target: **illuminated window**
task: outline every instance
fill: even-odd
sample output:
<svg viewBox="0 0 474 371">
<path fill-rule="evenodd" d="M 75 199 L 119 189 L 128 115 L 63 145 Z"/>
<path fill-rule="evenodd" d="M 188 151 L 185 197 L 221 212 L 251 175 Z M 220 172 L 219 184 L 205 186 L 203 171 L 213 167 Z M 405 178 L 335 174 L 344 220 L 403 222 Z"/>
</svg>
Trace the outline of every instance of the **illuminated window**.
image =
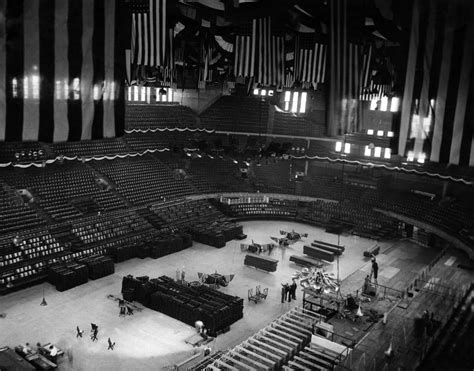
<svg viewBox="0 0 474 371">
<path fill-rule="evenodd" d="M 63 90 L 64 98 L 66 101 L 69 97 L 69 85 L 68 80 L 64 80 L 63 83 Z"/>
<path fill-rule="evenodd" d="M 146 102 L 149 103 L 150 103 L 151 92 L 151 88 L 150 87 L 146 87 Z"/>
<path fill-rule="evenodd" d="M 12 96 L 15 98 L 19 97 L 18 96 L 18 82 L 16 78 L 13 78 L 12 81 Z"/>
<path fill-rule="evenodd" d="M 267 91 L 264 89 L 262 89 L 261 92 L 261 96 L 266 96 Z"/>
<path fill-rule="evenodd" d="M 33 99 L 39 99 L 40 93 L 40 79 L 38 75 L 32 75 L 32 93 Z"/>
<path fill-rule="evenodd" d="M 109 100 L 115 100 L 115 81 L 113 81 L 109 84 L 111 85 L 110 87 Z"/>
<path fill-rule="evenodd" d="M 93 88 L 93 99 L 95 100 L 99 100 L 99 87 L 98 85 L 94 85 Z"/>
<path fill-rule="evenodd" d="M 412 162 L 414 161 L 414 153 L 413 151 L 409 151 L 407 155 L 407 161 Z"/>
<path fill-rule="evenodd" d="M 429 133 L 430 133 L 432 121 L 432 119 L 431 115 L 429 116 L 424 118 L 423 121 L 423 126 L 422 139 L 426 139 L 427 138 Z"/>
<path fill-rule="evenodd" d="M 383 136 L 384 135 L 384 131 L 382 130 L 378 130 L 377 132 L 377 136 Z"/>
<path fill-rule="evenodd" d="M 78 78 L 74 78 L 73 81 L 73 99 L 75 100 L 79 100 L 80 98 L 80 79 Z"/>
<path fill-rule="evenodd" d="M 23 82 L 23 97 L 24 99 L 28 99 L 29 95 L 29 84 L 28 77 L 24 77 Z"/>
<path fill-rule="evenodd" d="M 253 92 L 254 95 L 258 95 L 259 93 L 259 89 L 254 89 Z"/>
<path fill-rule="evenodd" d="M 351 144 L 349 143 L 345 143 L 344 148 L 344 153 L 349 154 L 350 152 Z"/>
<path fill-rule="evenodd" d="M 145 87 L 141 87 L 140 92 L 141 93 L 140 96 L 140 100 L 143 102 L 147 101 L 146 100 L 146 89 Z"/>
<path fill-rule="evenodd" d="M 391 101 L 391 105 L 390 110 L 392 112 L 397 112 L 399 109 L 400 99 L 397 97 L 393 97 Z"/>
<path fill-rule="evenodd" d="M 392 131 L 388 131 L 387 133 L 387 137 L 393 137 L 394 135 L 394 133 Z"/>
<path fill-rule="evenodd" d="M 384 151 L 384 158 L 386 159 L 390 159 L 391 157 L 391 149 L 389 148 L 385 148 Z"/>
<path fill-rule="evenodd" d="M 284 100 L 286 102 L 290 102 L 291 97 L 291 93 L 290 91 L 286 91 L 285 93 Z"/>
<path fill-rule="evenodd" d="M 424 153 L 420 153 L 417 160 L 418 163 L 422 164 L 424 163 L 426 158 L 426 154 Z"/>
<path fill-rule="evenodd" d="M 367 145 L 366 144 L 364 151 L 364 155 L 368 157 L 371 156 L 371 148 Z"/>
<path fill-rule="evenodd" d="M 269 90 L 268 94 L 269 96 L 273 96 L 274 95 L 274 91 L 273 90 Z"/>
<path fill-rule="evenodd" d="M 380 110 L 383 111 L 387 111 L 388 107 L 388 97 L 384 96 L 383 98 L 382 96 Z"/>
<path fill-rule="evenodd" d="M 55 98 L 58 100 L 62 99 L 61 98 L 61 89 L 62 91 L 61 80 L 60 82 L 59 80 L 55 82 Z"/>
<path fill-rule="evenodd" d="M 299 94 L 298 92 L 294 92 L 293 95 L 293 99 L 292 103 L 291 112 L 296 113 L 299 111 L 297 109 L 298 105 L 298 100 Z"/>
<path fill-rule="evenodd" d="M 139 93 L 138 86 L 134 86 L 133 89 L 133 100 L 135 101 L 139 101 Z"/>
<path fill-rule="evenodd" d="M 372 99 L 370 104 L 370 108 L 368 109 L 372 110 L 376 110 L 377 106 L 377 101 L 378 103 L 377 99 Z"/>
<path fill-rule="evenodd" d="M 305 112 L 307 97 L 307 93 L 305 92 L 303 92 L 301 96 L 300 111 L 298 112 L 302 113 L 306 113 Z"/>
<path fill-rule="evenodd" d="M 128 101 L 132 101 L 132 87 L 128 87 Z"/>
<path fill-rule="evenodd" d="M 338 141 L 337 140 L 335 147 L 335 151 L 337 152 L 341 152 L 342 148 L 342 142 Z"/>
<path fill-rule="evenodd" d="M 289 108 L 290 102 L 286 101 L 288 102 L 285 102 L 285 108 L 284 109 L 285 111 L 289 111 Z"/>
<path fill-rule="evenodd" d="M 167 88 L 167 92 L 168 102 L 172 102 L 173 100 L 173 89 L 169 88 L 168 90 Z"/>
<path fill-rule="evenodd" d="M 368 129 L 367 131 L 367 135 L 373 135 L 374 134 L 374 130 L 372 129 Z"/>
<path fill-rule="evenodd" d="M 374 157 L 378 157 L 377 158 L 381 157 L 381 152 L 382 148 L 380 147 L 375 147 L 374 152 Z"/>
</svg>

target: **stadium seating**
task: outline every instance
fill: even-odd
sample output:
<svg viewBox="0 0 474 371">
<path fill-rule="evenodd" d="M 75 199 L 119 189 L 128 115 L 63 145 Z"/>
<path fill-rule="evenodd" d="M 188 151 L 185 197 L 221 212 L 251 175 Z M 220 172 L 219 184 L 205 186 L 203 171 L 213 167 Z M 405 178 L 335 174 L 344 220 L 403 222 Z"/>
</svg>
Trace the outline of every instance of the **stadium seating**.
<svg viewBox="0 0 474 371">
<path fill-rule="evenodd" d="M 159 257 L 189 245 L 190 234 L 197 241 L 220 247 L 241 232 L 229 217 L 242 219 L 277 218 L 296 220 L 321 226 L 342 225 L 349 232 L 374 239 L 389 238 L 400 232 L 397 221 L 375 210 L 389 211 L 427 224 L 454 236 L 467 244 L 472 244 L 474 212 L 471 205 L 449 198 L 444 199 L 424 197 L 404 189 L 383 188 L 375 177 L 365 182 L 363 174 L 342 175 L 341 166 L 322 163 L 310 164 L 305 175 L 295 181 L 296 172 L 305 169 L 302 161 L 284 159 L 283 154 L 328 154 L 330 142 L 311 140 L 292 139 L 196 132 L 143 132 L 127 133 L 122 139 L 109 139 L 48 145 L 43 143 L 16 143 L 1 145 L 0 158 L 22 166 L 3 168 L 0 177 L 0 292 L 22 287 L 47 277 L 47 267 L 56 264 L 69 264 L 83 258 L 108 254 L 117 262 L 133 257 Z M 239 118 L 239 131 L 251 130 L 248 126 L 267 119 L 268 105 L 253 97 L 244 98 L 249 107 L 242 110 L 235 109 L 235 97 L 222 97 L 200 118 L 233 130 Z M 320 198 L 311 202 L 292 201 L 271 197 L 268 202 L 224 204 L 183 200 L 187 195 L 223 192 L 268 192 Z M 171 122 L 182 127 L 191 125 L 188 109 L 177 105 L 158 108 L 169 113 Z M 64 156 L 90 157 L 128 154 L 112 160 L 72 161 L 60 157 L 54 164 L 44 164 L 44 160 Z M 146 109 L 140 106 L 132 109 L 137 117 L 145 112 L 135 127 L 156 128 L 146 115 Z M 171 148 L 170 152 L 139 155 L 135 153 L 158 148 Z M 186 156 L 183 148 L 199 148 L 206 151 L 189 151 Z M 24 168 L 23 164 L 32 161 L 39 165 Z M 172 248 L 164 248 L 162 241 L 171 241 Z M 422 189 L 424 179 L 416 179 Z M 18 246 L 13 245 L 14 238 L 22 243 Z M 188 236 L 188 243 L 184 243 L 184 235 Z"/>
<path fill-rule="evenodd" d="M 256 97 L 251 97 L 223 96 L 200 116 L 202 127 L 224 131 L 237 132 L 266 133 L 267 127 L 269 104 Z"/>
<path fill-rule="evenodd" d="M 173 104 L 165 103 L 167 104 L 145 105 L 127 105 L 125 117 L 127 129 L 142 129 L 165 128 L 192 128 L 197 127 L 197 118 L 193 111 L 188 107 L 177 104 Z"/>
</svg>

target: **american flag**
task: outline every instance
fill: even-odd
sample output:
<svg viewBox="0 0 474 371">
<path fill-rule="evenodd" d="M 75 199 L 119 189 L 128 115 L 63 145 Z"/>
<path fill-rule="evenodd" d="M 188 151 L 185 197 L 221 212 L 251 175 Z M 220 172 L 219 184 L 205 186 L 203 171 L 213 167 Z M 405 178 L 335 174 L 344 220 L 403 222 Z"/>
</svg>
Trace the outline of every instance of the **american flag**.
<svg viewBox="0 0 474 371">
<path fill-rule="evenodd" d="M 125 12 L 120 3 L 114 0 L 51 1 L 33 0 L 0 0 L 0 141 L 42 141 L 47 142 L 74 141 L 123 135 L 124 122 L 124 44 L 120 30 Z"/>
<path fill-rule="evenodd" d="M 166 12 L 167 0 L 131 0 L 130 5 L 132 15 L 131 26 L 131 64 L 150 66 L 151 67 L 166 66 L 170 49 L 169 44 L 169 36 L 167 28 Z"/>
</svg>

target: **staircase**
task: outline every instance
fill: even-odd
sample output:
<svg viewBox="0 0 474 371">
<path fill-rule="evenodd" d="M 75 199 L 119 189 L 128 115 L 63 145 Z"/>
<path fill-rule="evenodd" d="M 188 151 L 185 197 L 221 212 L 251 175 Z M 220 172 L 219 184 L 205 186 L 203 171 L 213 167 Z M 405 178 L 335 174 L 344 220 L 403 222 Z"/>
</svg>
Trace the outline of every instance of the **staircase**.
<svg viewBox="0 0 474 371">
<path fill-rule="evenodd" d="M 49 229 L 50 234 L 55 237 L 57 241 L 74 250 L 81 249 L 84 245 L 83 241 L 76 235 L 72 231 L 72 227 L 70 223 L 61 224 L 52 226 Z"/>
<path fill-rule="evenodd" d="M 151 211 L 148 207 L 144 208 L 135 210 L 137 214 L 144 219 L 149 223 L 155 228 L 159 230 L 160 229 L 167 223 L 160 217 L 155 213 Z"/>
</svg>

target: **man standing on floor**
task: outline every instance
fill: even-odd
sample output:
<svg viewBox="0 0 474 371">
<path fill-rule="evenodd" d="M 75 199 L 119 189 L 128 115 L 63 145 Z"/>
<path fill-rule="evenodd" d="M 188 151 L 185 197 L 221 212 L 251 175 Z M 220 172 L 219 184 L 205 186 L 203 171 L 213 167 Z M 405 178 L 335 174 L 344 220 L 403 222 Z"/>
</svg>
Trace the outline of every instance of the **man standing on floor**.
<svg viewBox="0 0 474 371">
<path fill-rule="evenodd" d="M 297 285 L 295 281 L 294 279 L 290 287 L 290 295 L 294 301 L 295 299 L 296 301 L 296 295 Z"/>
<path fill-rule="evenodd" d="M 372 264 L 371 275 L 371 279 L 373 275 L 374 281 L 377 285 L 378 283 L 377 279 L 378 275 L 378 264 L 375 257 L 373 257 L 372 260 Z"/>
</svg>

